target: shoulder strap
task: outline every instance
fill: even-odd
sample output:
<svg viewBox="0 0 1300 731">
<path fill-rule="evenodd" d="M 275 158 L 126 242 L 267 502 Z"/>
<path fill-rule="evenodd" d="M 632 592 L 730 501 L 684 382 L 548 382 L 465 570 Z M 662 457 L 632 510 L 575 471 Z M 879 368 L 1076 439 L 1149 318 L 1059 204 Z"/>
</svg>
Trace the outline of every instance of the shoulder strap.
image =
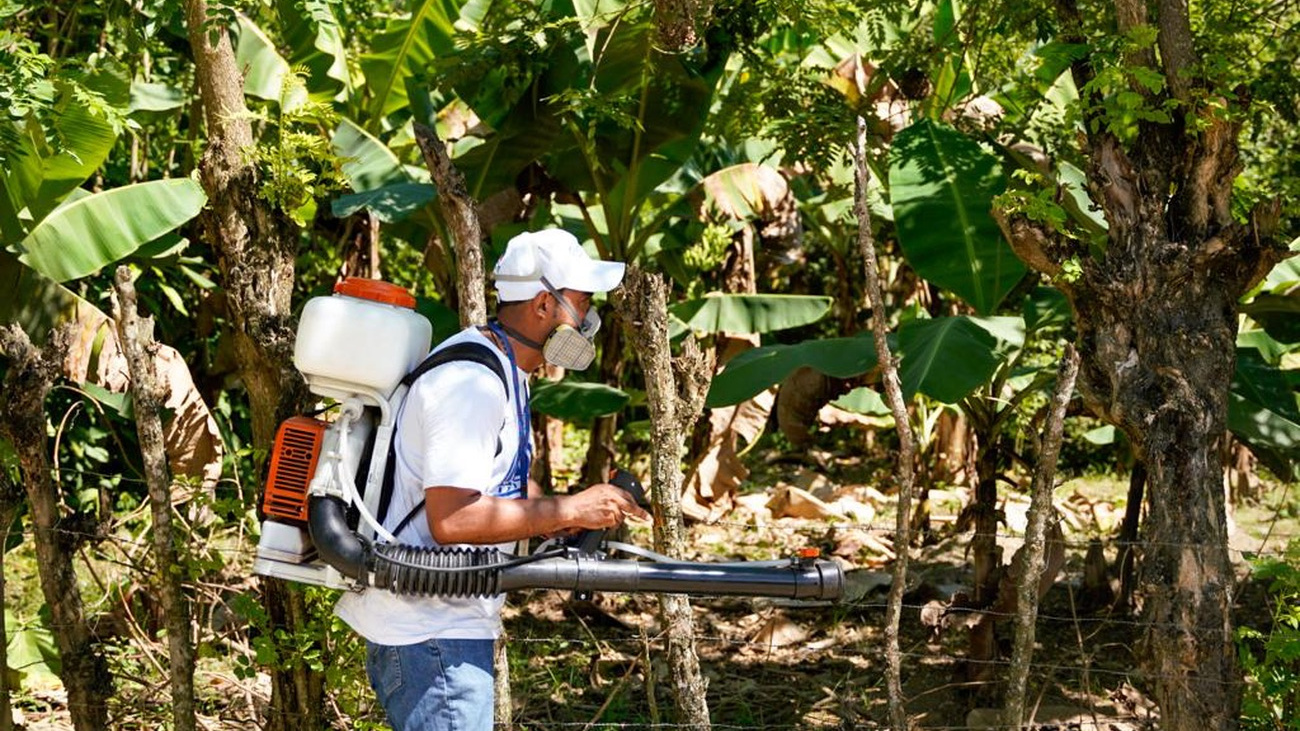
<svg viewBox="0 0 1300 731">
<path fill-rule="evenodd" d="M 508 386 L 505 372 L 498 356 L 494 350 L 485 344 L 476 342 L 462 342 L 434 352 L 403 378 L 401 383 L 409 387 L 422 376 L 430 370 L 448 362 L 457 361 L 467 361 L 477 363 L 486 367 L 496 374 L 508 392 Z"/>
<path fill-rule="evenodd" d="M 401 384 L 410 387 L 422 376 L 431 370 L 446 363 L 456 361 L 468 361 L 484 366 L 493 372 L 501 382 L 508 396 L 509 388 L 504 369 L 497 354 L 487 344 L 472 342 L 464 342 L 455 344 L 434 352 L 403 378 Z M 386 519 L 394 488 L 395 478 L 395 450 L 397 425 L 394 423 L 394 434 L 390 440 L 387 459 L 382 480 L 380 498 L 377 511 L 377 521 L 382 525 Z M 405 517 L 400 526 L 392 534 L 397 535 L 414 517 L 413 513 Z M 422 499 L 416 508 L 423 505 Z"/>
</svg>

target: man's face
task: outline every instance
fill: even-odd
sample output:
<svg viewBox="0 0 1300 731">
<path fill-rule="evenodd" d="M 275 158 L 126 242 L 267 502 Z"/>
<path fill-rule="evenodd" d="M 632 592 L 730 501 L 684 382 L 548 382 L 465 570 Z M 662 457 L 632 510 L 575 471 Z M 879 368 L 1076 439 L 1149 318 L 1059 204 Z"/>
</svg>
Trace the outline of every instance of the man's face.
<svg viewBox="0 0 1300 731">
<path fill-rule="evenodd" d="M 577 320 L 572 322 L 572 315 L 566 307 L 559 307 L 557 324 L 567 324 L 579 330 L 592 304 L 592 295 L 588 293 L 566 289 L 559 291 L 558 296 L 563 298 L 571 307 L 573 312 L 577 314 Z"/>
</svg>

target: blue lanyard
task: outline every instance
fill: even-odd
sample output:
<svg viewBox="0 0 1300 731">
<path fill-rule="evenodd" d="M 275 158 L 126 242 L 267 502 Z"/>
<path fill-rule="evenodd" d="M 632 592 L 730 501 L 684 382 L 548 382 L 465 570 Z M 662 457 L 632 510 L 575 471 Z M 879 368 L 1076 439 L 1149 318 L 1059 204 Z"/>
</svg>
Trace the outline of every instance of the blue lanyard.
<svg viewBox="0 0 1300 731">
<path fill-rule="evenodd" d="M 518 445 L 514 461 L 506 478 L 507 483 L 516 475 L 520 479 L 521 497 L 527 497 L 528 479 L 531 460 L 531 409 L 529 404 L 530 396 L 526 380 L 521 384 L 519 377 L 519 371 L 511 342 L 499 324 L 494 320 L 488 323 L 488 328 L 501 340 L 511 366 L 514 388 L 518 435 Z"/>
</svg>

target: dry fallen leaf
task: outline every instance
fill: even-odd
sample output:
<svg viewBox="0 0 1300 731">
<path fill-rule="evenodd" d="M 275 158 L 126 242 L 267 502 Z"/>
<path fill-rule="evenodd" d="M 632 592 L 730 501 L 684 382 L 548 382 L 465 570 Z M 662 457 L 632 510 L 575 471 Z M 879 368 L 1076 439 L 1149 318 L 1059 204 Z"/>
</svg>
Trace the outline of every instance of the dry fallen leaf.
<svg viewBox="0 0 1300 731">
<path fill-rule="evenodd" d="M 807 639 L 809 635 L 808 631 L 784 615 L 774 614 L 768 620 L 752 638 L 752 643 L 760 647 L 765 651 L 770 651 L 775 648 L 784 647 L 801 643 Z"/>
<path fill-rule="evenodd" d="M 776 495 L 770 500 L 767 506 L 775 518 L 787 517 L 808 519 L 823 520 L 839 517 L 837 513 L 826 503 L 805 490 L 790 486 L 783 486 L 778 488 Z"/>
</svg>

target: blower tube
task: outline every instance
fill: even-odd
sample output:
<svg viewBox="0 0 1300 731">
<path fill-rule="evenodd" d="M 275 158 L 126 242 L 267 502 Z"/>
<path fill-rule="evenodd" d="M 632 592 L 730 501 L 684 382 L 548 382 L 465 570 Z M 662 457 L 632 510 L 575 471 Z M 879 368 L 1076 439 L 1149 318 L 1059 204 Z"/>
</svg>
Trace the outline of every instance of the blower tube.
<svg viewBox="0 0 1300 731">
<path fill-rule="evenodd" d="M 788 564 L 774 566 L 769 561 L 755 566 L 676 561 L 638 561 L 609 559 L 563 547 L 519 558 L 488 548 L 417 547 L 400 544 L 370 544 L 347 527 L 343 502 L 336 497 L 312 496 L 308 508 L 310 535 L 322 560 L 363 587 L 372 586 L 403 595 L 453 597 L 486 597 L 518 589 L 541 588 L 583 592 L 604 591 L 836 600 L 843 596 L 843 572 L 836 562 L 812 558 L 791 558 Z"/>
</svg>

